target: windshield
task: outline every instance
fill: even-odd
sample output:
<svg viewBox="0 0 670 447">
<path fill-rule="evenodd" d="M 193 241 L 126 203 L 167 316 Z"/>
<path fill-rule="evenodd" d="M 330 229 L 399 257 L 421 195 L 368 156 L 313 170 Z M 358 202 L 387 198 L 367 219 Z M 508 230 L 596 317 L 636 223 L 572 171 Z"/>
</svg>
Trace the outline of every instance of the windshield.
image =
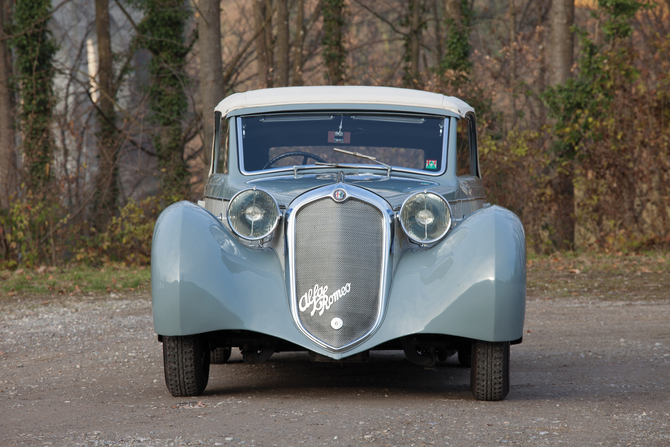
<svg viewBox="0 0 670 447">
<path fill-rule="evenodd" d="M 398 168 L 436 174 L 443 172 L 444 156 L 443 147 L 449 121 L 441 117 L 412 115 L 388 114 L 335 113 L 317 114 L 281 114 L 240 117 L 238 124 L 241 135 L 241 161 L 244 172 L 252 172 L 261 170 L 327 163 L 342 165 L 369 165 L 383 169 L 379 162 Z M 372 157 L 376 160 L 335 151 L 335 148 Z"/>
</svg>

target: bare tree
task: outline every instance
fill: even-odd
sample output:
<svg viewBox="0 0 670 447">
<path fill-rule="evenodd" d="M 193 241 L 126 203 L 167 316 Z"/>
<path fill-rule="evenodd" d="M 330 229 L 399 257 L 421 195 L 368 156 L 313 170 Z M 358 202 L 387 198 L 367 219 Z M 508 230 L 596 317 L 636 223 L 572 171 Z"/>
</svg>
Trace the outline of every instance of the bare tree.
<svg viewBox="0 0 670 447">
<path fill-rule="evenodd" d="M 256 40 L 257 68 L 259 83 L 259 87 L 273 87 L 273 71 L 274 63 L 273 59 L 272 17 L 273 11 L 271 7 L 270 0 L 254 0 L 253 6 L 254 22 L 257 35 Z"/>
<path fill-rule="evenodd" d="M 434 18 L 435 48 L 436 61 L 441 61 L 444 53 L 443 46 L 443 16 L 441 13 L 441 0 L 433 0 L 431 5 Z M 448 9 L 448 4 L 455 0 L 444 0 L 444 7 L 445 13 Z"/>
<path fill-rule="evenodd" d="M 570 73 L 573 61 L 573 33 L 571 29 L 574 22 L 574 0 L 553 0 L 551 7 L 550 14 L 551 32 L 549 50 L 550 78 L 550 85 L 562 84 L 570 77 Z"/>
<path fill-rule="evenodd" d="M 305 35 L 304 8 L 304 0 L 297 0 L 296 25 L 296 29 L 293 50 L 292 85 L 302 85 L 302 72 L 303 50 Z"/>
<path fill-rule="evenodd" d="M 95 203 L 97 224 L 98 230 L 104 230 L 116 212 L 119 188 L 118 187 L 118 145 L 116 135 L 116 118 L 114 108 L 116 94 L 114 84 L 114 75 L 113 71 L 108 0 L 95 0 L 97 41 L 98 53 L 98 80 L 99 98 L 97 103 L 99 131 L 99 140 L 98 151 L 99 165 L 96 180 Z"/>
<path fill-rule="evenodd" d="M 203 130 L 203 154 L 204 164 L 203 181 L 206 182 L 208 176 L 211 159 L 211 146 L 213 139 L 213 111 L 218 102 L 224 98 L 225 92 L 221 42 L 220 0 L 198 0 L 199 17 L 198 21 L 200 68 L 200 93 L 202 102 Z"/>
<path fill-rule="evenodd" d="M 311 29 L 320 16 L 322 5 L 322 0 L 318 1 L 310 16 L 305 20 L 305 0 L 297 0 L 296 27 L 293 50 L 292 85 L 303 85 L 303 68 L 307 58 L 305 44 L 308 31 Z"/>
<path fill-rule="evenodd" d="M 508 129 L 512 130 L 516 124 L 517 111 L 516 108 L 516 96 L 517 74 L 516 60 L 517 52 L 517 44 L 516 40 L 517 28 L 516 22 L 517 22 L 516 6 L 514 0 L 510 0 L 509 5 L 509 86 L 511 93 L 510 99 L 511 105 L 510 109 L 511 113 L 509 115 L 510 119 Z"/>
<path fill-rule="evenodd" d="M 0 0 L 0 208 L 6 208 L 9 203 L 9 196 L 13 190 L 13 179 L 15 166 L 14 135 L 14 109 L 13 94 L 9 84 L 12 71 L 11 55 L 7 47 L 7 36 L 4 29 L 6 23 L 11 23 L 11 9 L 13 0 Z"/>
<path fill-rule="evenodd" d="M 324 26 L 324 36 L 322 41 L 323 47 L 323 56 L 326 67 L 326 78 L 328 83 L 335 85 L 340 85 L 344 83 L 344 78 L 345 52 L 343 39 L 345 22 L 344 16 L 345 12 L 345 7 L 344 0 L 325 0 L 323 8 Z"/>
<path fill-rule="evenodd" d="M 415 87 L 420 85 L 419 66 L 420 60 L 422 21 L 422 8 L 423 10 L 422 0 L 407 0 L 408 10 L 408 16 L 406 20 L 409 28 L 406 38 L 405 49 L 405 73 L 404 82 L 406 86 Z"/>
<path fill-rule="evenodd" d="M 551 32 L 549 49 L 550 77 L 550 85 L 564 84 L 569 78 L 573 59 L 573 34 L 571 29 L 574 19 L 574 0 L 553 0 L 550 12 Z M 575 232 L 575 219 L 574 170 L 571 157 L 562 158 L 562 164 L 558 166 L 556 174 L 552 182 L 557 208 L 554 240 L 558 248 L 562 250 L 570 250 L 574 248 Z"/>
<path fill-rule="evenodd" d="M 277 4 L 277 26 L 276 49 L 276 65 L 275 86 L 289 86 L 289 23 L 288 0 L 276 0 Z"/>
</svg>

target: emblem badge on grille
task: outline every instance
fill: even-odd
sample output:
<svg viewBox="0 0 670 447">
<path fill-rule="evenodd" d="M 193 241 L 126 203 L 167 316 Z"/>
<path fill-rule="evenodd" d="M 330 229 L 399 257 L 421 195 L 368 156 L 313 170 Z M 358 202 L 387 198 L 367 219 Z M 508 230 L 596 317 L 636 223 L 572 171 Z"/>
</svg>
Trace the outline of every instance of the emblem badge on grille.
<svg viewBox="0 0 670 447">
<path fill-rule="evenodd" d="M 300 298 L 299 303 L 299 308 L 301 312 L 306 312 L 311 306 L 312 308 L 310 316 L 314 316 L 317 311 L 319 316 L 323 315 L 324 311 L 328 309 L 336 302 L 348 294 L 351 290 L 351 283 L 347 283 L 339 289 L 335 290 L 331 295 L 328 295 L 328 286 L 321 287 L 317 284 Z"/>
<path fill-rule="evenodd" d="M 340 329 L 343 325 L 343 320 L 337 317 L 336 317 L 331 320 L 331 327 L 336 330 Z"/>
<path fill-rule="evenodd" d="M 347 196 L 346 192 L 342 189 L 337 189 L 333 192 L 332 196 L 335 201 L 340 202 L 344 201 L 345 200 Z"/>
</svg>

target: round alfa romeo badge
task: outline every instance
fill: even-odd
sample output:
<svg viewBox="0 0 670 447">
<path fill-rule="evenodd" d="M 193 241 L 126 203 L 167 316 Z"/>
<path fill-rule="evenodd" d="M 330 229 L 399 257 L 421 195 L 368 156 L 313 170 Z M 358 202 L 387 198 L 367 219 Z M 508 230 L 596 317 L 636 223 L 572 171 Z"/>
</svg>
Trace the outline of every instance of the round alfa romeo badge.
<svg viewBox="0 0 670 447">
<path fill-rule="evenodd" d="M 336 317 L 331 320 L 331 327 L 336 330 L 340 329 L 343 325 L 343 320 L 337 317 Z"/>
<path fill-rule="evenodd" d="M 345 191 L 342 189 L 336 189 L 333 193 L 332 195 L 333 199 L 339 202 L 341 202 L 345 200 L 347 195 Z"/>
</svg>

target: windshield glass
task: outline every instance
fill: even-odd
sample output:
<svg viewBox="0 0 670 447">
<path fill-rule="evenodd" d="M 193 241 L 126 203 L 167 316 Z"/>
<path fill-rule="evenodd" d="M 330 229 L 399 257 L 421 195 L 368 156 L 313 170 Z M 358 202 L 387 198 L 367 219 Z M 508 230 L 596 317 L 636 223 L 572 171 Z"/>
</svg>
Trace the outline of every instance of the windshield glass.
<svg viewBox="0 0 670 447">
<path fill-rule="evenodd" d="M 395 167 L 439 174 L 443 169 L 443 147 L 448 121 L 441 117 L 412 115 L 388 114 L 335 113 L 317 114 L 280 114 L 240 117 L 242 168 L 246 173 L 267 169 L 282 168 L 319 163 L 335 163 L 341 165 L 369 165 L 384 168 L 373 160 L 335 151 L 336 148 L 373 157 L 380 162 Z"/>
</svg>

